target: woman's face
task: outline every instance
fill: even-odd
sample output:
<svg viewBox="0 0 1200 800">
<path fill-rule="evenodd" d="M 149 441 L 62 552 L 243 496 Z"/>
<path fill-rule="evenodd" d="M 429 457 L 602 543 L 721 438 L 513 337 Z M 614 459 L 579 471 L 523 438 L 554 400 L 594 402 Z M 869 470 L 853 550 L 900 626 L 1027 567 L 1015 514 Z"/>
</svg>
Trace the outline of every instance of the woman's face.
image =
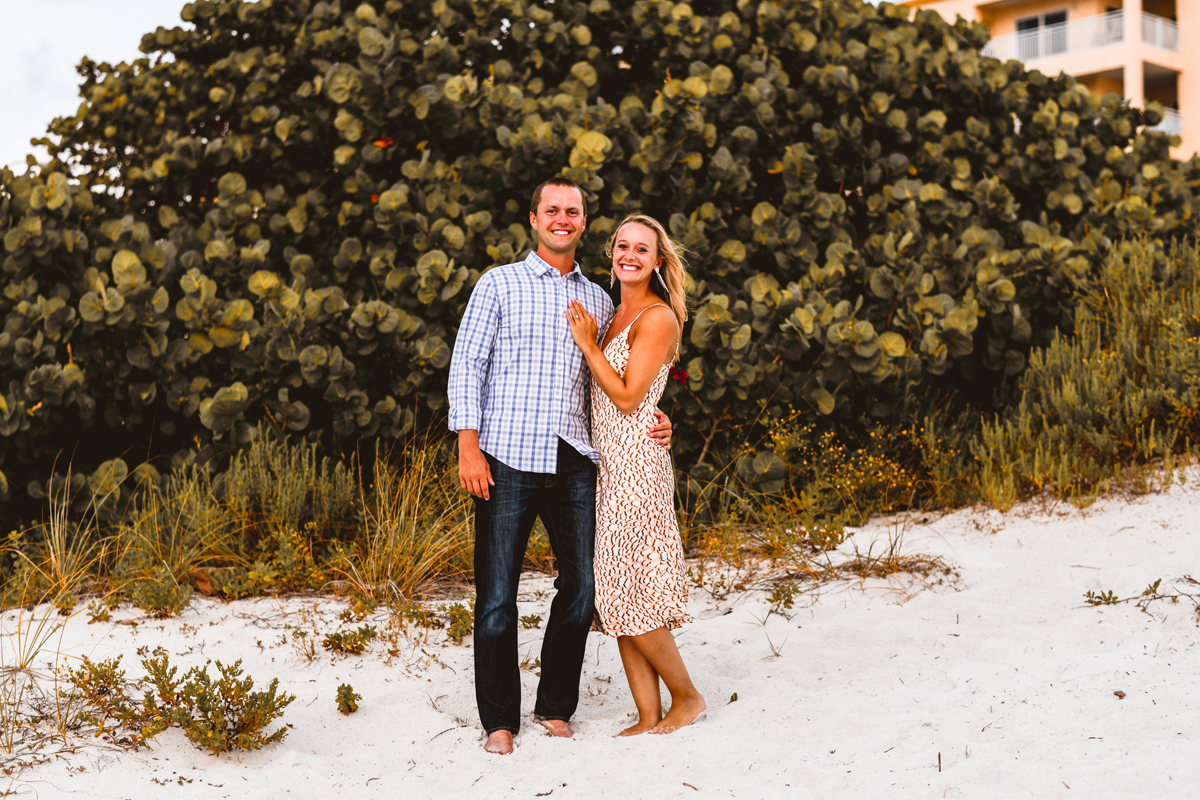
<svg viewBox="0 0 1200 800">
<path fill-rule="evenodd" d="M 651 280 L 652 271 L 662 263 L 658 257 L 656 236 L 651 228 L 636 222 L 631 222 L 624 225 L 618 232 L 612 251 L 612 272 L 621 283 L 632 286 L 642 283 L 647 283 Z"/>
</svg>

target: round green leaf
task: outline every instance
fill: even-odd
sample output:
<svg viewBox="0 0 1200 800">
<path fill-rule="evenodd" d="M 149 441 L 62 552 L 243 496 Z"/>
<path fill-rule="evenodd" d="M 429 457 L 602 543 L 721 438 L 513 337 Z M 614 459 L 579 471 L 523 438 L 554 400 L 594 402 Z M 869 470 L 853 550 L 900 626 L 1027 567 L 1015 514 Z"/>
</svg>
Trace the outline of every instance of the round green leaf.
<svg viewBox="0 0 1200 800">
<path fill-rule="evenodd" d="M 112 271 L 118 290 L 123 294 L 127 294 L 140 288 L 146 282 L 146 271 L 137 255 L 129 250 L 121 250 L 114 257 L 112 263 Z"/>
<path fill-rule="evenodd" d="M 279 277 L 276 273 L 264 270 L 260 270 L 251 275 L 248 285 L 251 292 L 257 296 L 262 297 L 267 295 L 281 288 L 282 283 Z"/>
<path fill-rule="evenodd" d="M 725 241 L 718 250 L 718 256 L 722 259 L 731 263 L 736 264 L 742 263 L 746 260 L 747 252 L 744 244 L 737 240 L 731 239 Z"/>
<path fill-rule="evenodd" d="M 834 396 L 824 389 L 818 389 L 813 394 L 812 399 L 816 404 L 819 412 L 824 415 L 828 415 L 832 413 L 835 407 L 835 400 Z"/>
<path fill-rule="evenodd" d="M 246 192 L 247 188 L 247 184 L 245 178 L 241 175 L 235 172 L 231 172 L 222 176 L 218 183 L 218 189 L 222 197 L 236 197 Z"/>
<path fill-rule="evenodd" d="M 324 76 L 323 89 L 326 95 L 334 102 L 338 104 L 344 104 L 360 91 L 362 84 L 361 73 L 355 68 L 345 63 L 339 63 L 329 67 Z"/>
<path fill-rule="evenodd" d="M 716 94 L 724 94 L 729 90 L 734 78 L 733 72 L 725 64 L 720 64 L 713 69 L 709 76 L 709 89 Z"/>
<path fill-rule="evenodd" d="M 887 356 L 894 358 L 902 356 L 906 350 L 906 344 L 904 338 L 895 332 L 887 331 L 879 336 L 879 342 Z"/>
<path fill-rule="evenodd" d="M 87 322 L 92 323 L 97 323 L 104 319 L 106 313 L 103 298 L 100 294 L 94 291 L 90 291 L 83 295 L 78 306 L 81 317 Z"/>
<path fill-rule="evenodd" d="M 377 58 L 382 52 L 388 39 L 377 29 L 373 27 L 368 26 L 360 29 L 358 36 L 358 44 L 364 55 L 370 58 Z"/>
</svg>

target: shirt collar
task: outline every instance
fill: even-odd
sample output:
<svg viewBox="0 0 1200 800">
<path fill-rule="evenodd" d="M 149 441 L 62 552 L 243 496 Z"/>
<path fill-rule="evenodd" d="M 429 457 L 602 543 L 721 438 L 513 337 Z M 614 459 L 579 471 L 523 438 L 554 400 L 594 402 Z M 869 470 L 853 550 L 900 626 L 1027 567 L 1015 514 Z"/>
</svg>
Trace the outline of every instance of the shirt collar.
<svg viewBox="0 0 1200 800">
<path fill-rule="evenodd" d="M 531 271 L 537 276 L 541 276 L 549 272 L 559 274 L 557 269 L 552 266 L 538 255 L 535 251 L 531 251 L 524 262 Z M 578 262 L 574 262 L 572 271 L 562 277 L 568 278 L 583 279 L 582 272 Z"/>
</svg>

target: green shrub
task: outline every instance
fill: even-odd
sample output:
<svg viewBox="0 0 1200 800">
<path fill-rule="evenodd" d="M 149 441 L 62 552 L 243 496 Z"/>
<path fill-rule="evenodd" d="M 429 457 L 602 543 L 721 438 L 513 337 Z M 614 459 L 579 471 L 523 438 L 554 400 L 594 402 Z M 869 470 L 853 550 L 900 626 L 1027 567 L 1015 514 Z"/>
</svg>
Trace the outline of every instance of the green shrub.
<svg viewBox="0 0 1200 800">
<path fill-rule="evenodd" d="M 101 623 L 111 621 L 111 609 L 115 607 L 119 602 L 119 597 L 114 594 L 93 602 L 87 607 L 86 611 L 88 615 L 88 624 Z"/>
<path fill-rule="evenodd" d="M 220 677 L 214 681 L 207 673 L 207 668 L 191 668 L 180 691 L 186 704 L 187 714 L 177 713 L 174 718 L 193 744 L 216 755 L 231 749 L 256 750 L 272 743 L 282 742 L 288 731 L 285 725 L 268 734 L 265 729 L 295 700 L 296 696 L 278 692 L 278 679 L 273 679 L 265 691 L 252 691 L 254 681 L 248 676 L 241 680 L 240 659 L 230 666 L 215 662 Z"/>
<path fill-rule="evenodd" d="M 78 668 L 68 668 L 65 682 L 69 688 L 65 693 L 66 699 L 75 712 L 78 724 L 93 728 L 95 738 L 103 737 L 116 744 L 136 749 L 147 745 L 148 740 L 162 730 L 161 721 L 145 713 L 142 705 L 131 692 L 132 687 L 120 665 L 122 655 L 95 663 L 85 656 Z"/>
<path fill-rule="evenodd" d="M 445 612 L 449 622 L 447 629 L 447 637 L 457 644 L 462 644 L 465 638 L 473 633 L 474 615 L 474 601 L 472 600 L 468 606 L 461 603 L 456 603 L 448 607 Z"/>
<path fill-rule="evenodd" d="M 535 184 L 561 172 L 584 184 L 592 213 L 580 257 L 602 281 L 601 243 L 622 215 L 639 209 L 659 214 L 693 255 L 698 301 L 665 402 L 678 425 L 678 463 L 702 480 L 731 462 L 759 492 L 779 489 L 781 470 L 764 437 L 776 421 L 807 412 L 820 427 L 853 430 L 864 416 L 889 417 L 907 385 L 927 408 L 989 403 L 1024 366 L 1027 353 L 1069 323 L 1073 289 L 1121 237 L 1148 231 L 1160 241 L 1193 228 L 1199 161 L 1171 163 L 1168 136 L 1143 129 L 1161 120 L 1162 108 L 1132 109 L 1115 95 L 1095 96 L 1066 76 L 1051 77 L 978 54 L 988 34 L 981 24 L 948 24 L 931 12 L 851 0 L 631 4 L 506 1 L 356 4 L 222 1 L 185 4 L 187 28 L 161 28 L 141 40 L 145 58 L 117 66 L 83 61 L 80 110 L 50 126 L 52 163 L 22 176 L 0 174 L 0 226 L 5 242 L 0 343 L 0 496 L 12 494 L 20 514 L 32 514 L 47 490 L 37 482 L 11 489 L 13 475 L 50 475 L 56 454 L 75 451 L 91 493 L 130 473 L 129 442 L 158 469 L 212 458 L 253 442 L 256 424 L 307 435 L 331 452 L 352 450 L 363 437 L 397 438 L 445 412 L 445 371 L 462 309 L 481 271 L 530 249 L 526 207 Z"/>
<path fill-rule="evenodd" d="M 166 566 L 160 566 L 144 579 L 133 582 L 129 589 L 130 598 L 134 605 L 156 617 L 179 616 L 187 606 L 193 593 L 193 587 L 188 584 L 181 584 Z"/>
<path fill-rule="evenodd" d="M 336 699 L 338 709 L 343 715 L 348 715 L 358 710 L 358 701 L 362 699 L 358 693 L 354 692 L 353 687 L 349 684 L 343 684 L 339 686 Z"/>
<path fill-rule="evenodd" d="M 352 632 L 335 632 L 326 634 L 322 642 L 323 647 L 333 653 L 360 655 L 377 635 L 377 631 L 372 625 L 364 625 Z"/>
<path fill-rule="evenodd" d="M 273 552 L 278 560 L 285 579 L 311 566 L 310 540 L 314 538 L 333 539 L 351 537 L 356 526 L 356 502 L 359 498 L 359 488 L 354 476 L 354 460 L 336 462 L 318 454 L 315 443 L 289 441 L 261 426 L 249 446 L 234 456 L 226 469 L 213 480 L 213 492 L 226 515 L 238 521 L 244 549 L 251 550 L 260 546 Z"/>
<path fill-rule="evenodd" d="M 255 750 L 283 740 L 287 734 L 286 726 L 268 734 L 266 729 L 296 697 L 278 691 L 278 679 L 273 679 L 266 691 L 253 691 L 253 681 L 249 676 L 241 678 L 240 660 L 229 666 L 215 662 L 220 677 L 213 681 L 205 667 L 194 667 L 179 679 L 177 667 L 170 665 L 168 656 L 163 654 L 141 660 L 151 687 L 140 703 L 129 694 L 132 687 L 119 668 L 120 657 L 95 663 L 85 658 L 79 668 L 69 670 L 67 680 L 71 688 L 67 699 L 77 707 L 79 721 L 96 729 L 96 736 L 104 735 L 116 744 L 140 747 L 169 727 L 178 726 L 194 745 L 215 755 L 232 749 Z"/>
<path fill-rule="evenodd" d="M 1028 371 L 1022 377 L 1019 403 L 1010 411 L 985 422 L 974 452 L 979 461 L 979 483 L 987 499 L 1003 509 L 1022 497 L 1043 490 L 1086 504 L 1101 489 L 1129 485 L 1129 469 L 1183 452 L 1200 439 L 1200 252 L 1195 244 L 1176 245 L 1166 257 L 1144 239 L 1114 249 L 1101 266 L 1095 282 L 1086 289 L 1075 312 L 1074 333 L 1061 336 L 1044 349 L 1033 353 Z"/>
</svg>

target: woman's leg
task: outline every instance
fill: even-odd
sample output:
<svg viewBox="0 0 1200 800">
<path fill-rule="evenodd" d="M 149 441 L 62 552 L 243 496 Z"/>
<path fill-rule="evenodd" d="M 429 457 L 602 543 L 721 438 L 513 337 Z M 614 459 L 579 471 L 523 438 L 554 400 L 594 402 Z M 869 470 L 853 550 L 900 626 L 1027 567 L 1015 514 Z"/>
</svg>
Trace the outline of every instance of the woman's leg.
<svg viewBox="0 0 1200 800">
<path fill-rule="evenodd" d="M 669 733 L 694 721 L 696 717 L 706 709 L 705 701 L 692 682 L 670 631 L 664 626 L 644 634 L 628 637 L 648 663 L 666 685 L 672 697 L 671 707 L 666 716 L 651 729 L 650 733 Z"/>
<path fill-rule="evenodd" d="M 659 674 L 635 645 L 629 636 L 618 636 L 617 640 L 620 654 L 629 685 L 639 714 L 638 722 L 620 732 L 619 736 L 630 736 L 646 732 L 659 723 L 662 717 L 661 698 L 659 687 Z"/>
</svg>

